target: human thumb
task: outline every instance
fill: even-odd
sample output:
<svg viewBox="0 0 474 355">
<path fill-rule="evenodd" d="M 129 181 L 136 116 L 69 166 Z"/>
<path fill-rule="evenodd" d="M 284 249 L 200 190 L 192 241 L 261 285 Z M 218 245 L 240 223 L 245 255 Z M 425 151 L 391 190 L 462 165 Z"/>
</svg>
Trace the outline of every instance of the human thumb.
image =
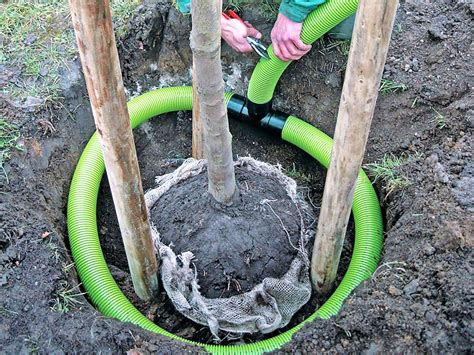
<svg viewBox="0 0 474 355">
<path fill-rule="evenodd" d="M 249 27 L 247 30 L 247 36 L 253 37 L 258 39 L 262 38 L 262 34 L 259 31 L 252 27 Z"/>
</svg>

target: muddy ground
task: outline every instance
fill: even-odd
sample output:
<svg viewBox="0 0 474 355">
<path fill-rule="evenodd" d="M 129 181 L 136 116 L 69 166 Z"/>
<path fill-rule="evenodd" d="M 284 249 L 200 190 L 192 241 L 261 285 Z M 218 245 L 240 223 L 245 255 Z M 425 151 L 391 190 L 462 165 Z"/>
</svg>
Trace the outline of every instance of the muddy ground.
<svg viewBox="0 0 474 355">
<path fill-rule="evenodd" d="M 389 179 L 376 182 L 385 216 L 386 228 L 384 249 L 380 266 L 372 278 L 358 287 L 337 316 L 327 321 L 316 321 L 304 327 L 280 352 L 436 352 L 469 353 L 472 346 L 473 326 L 472 240 L 474 203 L 473 191 L 472 132 L 474 126 L 472 21 L 474 5 L 471 0 L 446 0 L 428 1 L 406 0 L 401 3 L 383 78 L 407 85 L 407 89 L 379 96 L 364 163 L 380 162 L 387 154 L 411 158 L 394 172 L 408 183 L 394 186 Z M 0 349 L 5 353 L 48 352 L 124 352 L 131 350 L 170 352 L 193 352 L 199 350 L 100 315 L 88 302 L 80 287 L 68 249 L 66 221 L 66 201 L 71 177 L 78 158 L 94 127 L 79 63 L 75 60 L 64 71 L 61 81 L 64 99 L 61 104 L 45 109 L 18 104 L 3 95 L 0 105 L 2 115 L 20 127 L 25 152 L 17 151 L 4 167 L 9 178 L 1 181 L 0 222 Z M 189 18 L 180 16 L 166 4 L 151 2 L 138 8 L 129 33 L 118 40 L 125 81 L 130 97 L 155 87 L 189 84 L 191 55 L 188 45 Z M 304 59 L 291 65 L 282 78 L 276 92 L 275 107 L 308 120 L 331 135 L 334 129 L 346 58 L 340 46 L 331 49 L 325 37 Z M 145 187 L 150 187 L 154 176 L 173 168 L 164 159 L 180 160 L 190 153 L 190 118 L 187 113 L 162 117 L 139 128 L 135 135 Z M 236 156 L 248 155 L 272 163 L 278 163 L 298 177 L 310 196 L 321 190 L 324 172 L 304 154 L 266 134 L 232 122 Z M 243 95 L 257 57 L 234 54 L 229 48 L 223 48 L 223 61 L 227 88 Z M 268 40 L 271 27 L 251 6 L 242 14 L 263 31 Z M 106 254 L 120 256 L 121 245 L 105 243 Z M 112 214 L 110 204 L 99 202 L 99 213 Z M 114 273 L 126 278 L 126 267 L 114 266 Z M 112 233 L 105 227 L 100 230 L 103 241 Z M 107 194 L 105 181 L 100 198 L 105 201 Z M 68 296 L 75 295 L 78 302 L 65 302 Z"/>
</svg>

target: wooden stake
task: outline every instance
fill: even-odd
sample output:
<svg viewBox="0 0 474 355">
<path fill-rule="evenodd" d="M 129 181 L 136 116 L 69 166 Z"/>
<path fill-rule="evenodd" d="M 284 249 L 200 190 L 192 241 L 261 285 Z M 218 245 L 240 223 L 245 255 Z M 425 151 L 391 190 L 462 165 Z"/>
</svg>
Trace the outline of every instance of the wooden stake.
<svg viewBox="0 0 474 355">
<path fill-rule="evenodd" d="M 73 23 L 94 118 L 101 145 L 109 181 L 135 291 L 140 298 L 146 300 L 151 298 L 158 290 L 157 261 L 152 242 L 133 137 L 130 124 L 115 38 L 113 30 L 108 0 L 69 0 Z"/>
<path fill-rule="evenodd" d="M 204 130 L 204 154 L 208 162 L 208 189 L 212 196 L 220 203 L 228 205 L 232 204 L 234 195 L 237 192 L 235 178 L 232 151 L 232 137 L 230 133 L 224 96 L 224 86 L 220 54 L 221 54 L 221 24 L 222 0 L 191 0 L 192 28 L 190 39 L 193 58 L 195 76 L 200 109 L 200 116 Z"/>
<path fill-rule="evenodd" d="M 200 118 L 200 113 L 199 96 L 197 90 L 197 83 L 195 67 L 193 62 L 193 76 L 192 80 L 193 86 L 193 98 L 192 121 L 192 157 L 195 159 L 204 159 L 204 155 L 203 128 L 202 122 Z"/>
<path fill-rule="evenodd" d="M 311 276 L 313 285 L 319 293 L 328 293 L 332 288 L 336 275 L 351 208 L 356 181 L 362 161 L 373 115 L 396 12 L 398 0 L 361 0 L 357 14 L 355 24 L 338 115 L 330 164 L 326 180 L 318 226 L 312 257 L 311 268 Z"/>
</svg>

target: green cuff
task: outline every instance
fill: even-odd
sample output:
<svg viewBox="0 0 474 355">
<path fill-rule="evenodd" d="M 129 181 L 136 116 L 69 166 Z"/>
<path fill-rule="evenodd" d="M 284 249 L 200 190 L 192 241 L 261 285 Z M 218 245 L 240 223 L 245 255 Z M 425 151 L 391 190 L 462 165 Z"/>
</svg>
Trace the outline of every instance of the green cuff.
<svg viewBox="0 0 474 355">
<path fill-rule="evenodd" d="M 280 5 L 279 12 L 290 19 L 291 21 L 298 22 L 303 22 L 310 12 L 326 1 L 324 0 L 283 0 Z"/>
</svg>

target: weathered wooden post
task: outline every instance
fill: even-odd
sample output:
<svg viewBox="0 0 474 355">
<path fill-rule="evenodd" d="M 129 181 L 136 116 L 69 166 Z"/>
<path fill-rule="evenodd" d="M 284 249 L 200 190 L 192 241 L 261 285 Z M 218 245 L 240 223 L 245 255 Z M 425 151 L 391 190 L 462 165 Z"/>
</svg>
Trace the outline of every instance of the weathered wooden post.
<svg viewBox="0 0 474 355">
<path fill-rule="evenodd" d="M 203 124 L 204 142 L 204 154 L 208 162 L 208 188 L 213 197 L 220 203 L 228 205 L 232 204 L 233 198 L 237 190 L 236 185 L 232 152 L 232 137 L 230 133 L 224 96 L 224 86 L 221 62 L 221 24 L 222 0 L 191 0 L 192 28 L 190 40 L 193 56 L 194 76 L 199 102 L 200 118 Z"/>
<path fill-rule="evenodd" d="M 327 174 L 311 265 L 311 275 L 313 286 L 321 293 L 328 293 L 332 288 L 336 275 L 343 243 L 350 214 L 356 180 L 361 166 L 376 102 L 393 26 L 398 0 L 361 0 L 356 17 L 349 56 L 339 109 L 329 170 Z"/>
<path fill-rule="evenodd" d="M 140 298 L 146 300 L 151 298 L 158 291 L 157 260 L 152 243 L 151 234 L 134 143 L 126 101 L 108 0 L 69 0 L 73 23 L 94 118 L 101 145 L 109 181 L 135 291 Z"/>
</svg>

